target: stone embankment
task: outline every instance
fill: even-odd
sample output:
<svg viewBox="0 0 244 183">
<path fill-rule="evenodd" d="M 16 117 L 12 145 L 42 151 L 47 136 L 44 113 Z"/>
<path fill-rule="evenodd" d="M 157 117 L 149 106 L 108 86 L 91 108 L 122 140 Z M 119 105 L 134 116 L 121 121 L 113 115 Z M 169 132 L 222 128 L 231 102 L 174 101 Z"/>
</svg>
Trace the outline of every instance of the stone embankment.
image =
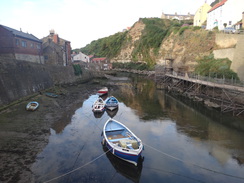
<svg viewBox="0 0 244 183">
<path fill-rule="evenodd" d="M 92 78 L 91 74 L 88 70 L 82 69 L 82 75 L 77 76 L 74 74 L 74 70 L 72 66 L 57 66 L 40 64 L 28 62 L 26 61 L 16 60 L 8 58 L 0 57 L 0 107 L 11 103 L 24 97 L 32 95 L 57 85 L 72 83 L 77 82 L 83 82 Z"/>
</svg>

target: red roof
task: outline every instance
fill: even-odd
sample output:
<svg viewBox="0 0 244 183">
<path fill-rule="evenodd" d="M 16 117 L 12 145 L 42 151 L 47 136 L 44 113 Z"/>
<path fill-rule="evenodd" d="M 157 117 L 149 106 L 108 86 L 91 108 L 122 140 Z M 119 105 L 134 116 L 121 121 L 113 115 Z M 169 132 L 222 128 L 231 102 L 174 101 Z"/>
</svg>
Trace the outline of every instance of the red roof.
<svg viewBox="0 0 244 183">
<path fill-rule="evenodd" d="M 214 5 L 208 12 L 208 13 L 214 10 L 223 5 L 228 1 L 226 0 L 222 0 L 222 1 Z"/>
<path fill-rule="evenodd" d="M 106 60 L 106 57 L 102 57 L 100 58 L 93 58 L 92 60 L 93 62 L 102 61 Z"/>
</svg>

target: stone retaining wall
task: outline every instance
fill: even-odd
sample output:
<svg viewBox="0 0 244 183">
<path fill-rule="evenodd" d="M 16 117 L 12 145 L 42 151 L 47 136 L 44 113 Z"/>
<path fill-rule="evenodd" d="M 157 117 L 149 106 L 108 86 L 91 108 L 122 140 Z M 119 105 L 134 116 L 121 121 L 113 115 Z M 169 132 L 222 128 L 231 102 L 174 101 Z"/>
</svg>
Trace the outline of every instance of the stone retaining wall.
<svg viewBox="0 0 244 183">
<path fill-rule="evenodd" d="M 54 86 L 56 84 L 64 84 L 73 83 L 78 81 L 87 80 L 91 77 L 90 73 L 84 69 L 84 70 L 81 76 L 75 76 L 73 67 L 71 66 L 63 67 L 65 66 L 53 66 L 34 63 L 12 59 L 8 58 L 0 57 L 0 106 L 6 105 L 14 101 L 26 96 L 31 95 L 39 91 L 47 89 Z"/>
</svg>

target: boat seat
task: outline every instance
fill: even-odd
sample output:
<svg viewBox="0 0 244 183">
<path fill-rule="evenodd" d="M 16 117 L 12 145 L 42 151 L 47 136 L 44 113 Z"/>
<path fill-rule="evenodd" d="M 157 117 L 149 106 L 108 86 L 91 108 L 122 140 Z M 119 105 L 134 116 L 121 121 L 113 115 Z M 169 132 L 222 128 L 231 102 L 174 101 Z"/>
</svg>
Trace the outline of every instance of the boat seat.
<svg viewBox="0 0 244 183">
<path fill-rule="evenodd" d="M 117 139 L 109 139 L 110 142 L 114 142 L 123 140 L 126 139 L 124 140 L 128 139 L 129 141 L 129 137 L 125 138 L 121 138 Z"/>
<path fill-rule="evenodd" d="M 138 142 L 136 140 L 132 140 L 128 138 L 124 138 L 124 139 L 119 140 L 119 145 L 124 148 L 134 149 L 138 149 L 139 147 Z"/>
</svg>

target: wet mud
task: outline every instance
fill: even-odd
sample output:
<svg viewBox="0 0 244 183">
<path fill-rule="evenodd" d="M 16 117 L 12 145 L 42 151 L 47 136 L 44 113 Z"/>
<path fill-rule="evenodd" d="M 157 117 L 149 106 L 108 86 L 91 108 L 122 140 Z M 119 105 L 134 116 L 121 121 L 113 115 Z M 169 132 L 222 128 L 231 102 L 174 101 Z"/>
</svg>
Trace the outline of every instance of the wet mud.
<svg viewBox="0 0 244 183">
<path fill-rule="evenodd" d="M 48 142 L 51 127 L 59 126 L 61 131 L 69 122 L 76 109 L 82 106 L 84 100 L 88 98 L 91 94 L 95 94 L 96 92 L 102 86 L 92 83 L 87 83 L 83 84 L 55 88 L 55 92 L 59 94 L 57 98 L 48 97 L 44 93 L 40 93 L 36 96 L 32 98 L 11 106 L 0 112 L 0 183 L 7 183 L 17 182 L 22 183 L 31 182 L 35 182 L 33 173 L 31 171 L 31 165 L 35 162 L 37 154 L 45 147 Z M 25 107 L 29 101 L 37 101 L 40 105 L 36 111 L 26 111 Z"/>
</svg>

